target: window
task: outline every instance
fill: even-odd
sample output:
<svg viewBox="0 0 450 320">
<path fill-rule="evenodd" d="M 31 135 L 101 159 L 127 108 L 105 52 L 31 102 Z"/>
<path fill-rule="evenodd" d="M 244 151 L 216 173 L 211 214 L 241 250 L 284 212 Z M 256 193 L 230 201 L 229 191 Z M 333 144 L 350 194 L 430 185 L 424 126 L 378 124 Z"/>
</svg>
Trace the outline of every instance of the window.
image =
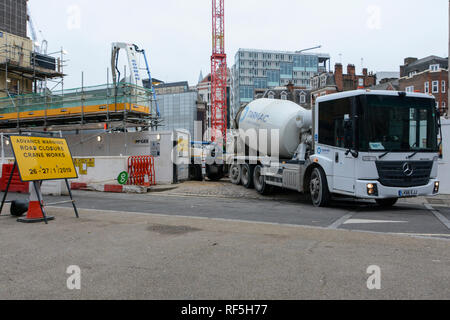
<svg viewBox="0 0 450 320">
<path fill-rule="evenodd" d="M 306 102 L 306 96 L 303 94 L 301 94 L 300 97 L 300 102 L 301 104 L 305 104 Z"/>
<path fill-rule="evenodd" d="M 284 92 L 282 92 L 281 95 L 281 100 L 287 100 L 287 94 Z"/>
<path fill-rule="evenodd" d="M 359 151 L 388 151 L 393 152 L 426 151 L 433 152 L 437 150 L 436 123 L 436 115 L 433 100 L 426 98 L 420 98 L 377 95 L 369 95 L 366 100 L 361 100 L 361 105 L 359 117 Z"/>
<path fill-rule="evenodd" d="M 429 93 L 429 82 L 425 82 L 424 85 L 424 91 L 425 93 Z"/>
<path fill-rule="evenodd" d="M 446 103 L 444 100 L 442 103 L 442 109 L 445 109 L 446 107 Z"/>
<path fill-rule="evenodd" d="M 433 81 L 432 84 L 432 93 L 439 93 L 439 81 Z"/>
<path fill-rule="evenodd" d="M 409 77 L 412 77 L 418 73 L 415 71 L 413 71 L 409 73 Z"/>
<path fill-rule="evenodd" d="M 271 90 L 268 95 L 269 100 L 270 99 L 274 99 L 275 97 L 273 92 Z"/>
<path fill-rule="evenodd" d="M 344 99 L 341 99 L 323 102 L 319 106 L 319 143 L 325 145 L 343 148 L 344 146 L 344 119 L 346 115 L 351 115 L 351 101 L 348 97 Z"/>
<path fill-rule="evenodd" d="M 441 92 L 444 93 L 446 92 L 446 82 L 447 81 L 443 80 L 441 82 Z"/>
<path fill-rule="evenodd" d="M 430 65 L 430 70 L 434 72 L 434 71 L 438 71 L 440 67 L 440 65 L 438 64 L 433 64 L 435 65 Z"/>
<path fill-rule="evenodd" d="M 364 79 L 360 78 L 359 80 L 358 78 L 358 86 L 360 87 L 364 87 Z"/>
<path fill-rule="evenodd" d="M 405 91 L 408 92 L 414 92 L 414 86 L 409 86 L 405 88 Z"/>
</svg>

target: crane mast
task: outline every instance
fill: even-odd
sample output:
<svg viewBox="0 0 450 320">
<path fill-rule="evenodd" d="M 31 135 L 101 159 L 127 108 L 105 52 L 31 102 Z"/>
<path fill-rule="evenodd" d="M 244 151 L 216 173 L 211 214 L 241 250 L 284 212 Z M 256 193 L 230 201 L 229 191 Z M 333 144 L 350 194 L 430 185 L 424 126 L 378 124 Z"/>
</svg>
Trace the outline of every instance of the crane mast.
<svg viewBox="0 0 450 320">
<path fill-rule="evenodd" d="M 227 84 L 227 58 L 225 52 L 224 6 L 224 0 L 212 0 L 212 46 L 211 69 L 211 140 L 214 142 L 225 145 L 226 140 L 227 122 L 227 94 L 226 90 Z"/>
</svg>

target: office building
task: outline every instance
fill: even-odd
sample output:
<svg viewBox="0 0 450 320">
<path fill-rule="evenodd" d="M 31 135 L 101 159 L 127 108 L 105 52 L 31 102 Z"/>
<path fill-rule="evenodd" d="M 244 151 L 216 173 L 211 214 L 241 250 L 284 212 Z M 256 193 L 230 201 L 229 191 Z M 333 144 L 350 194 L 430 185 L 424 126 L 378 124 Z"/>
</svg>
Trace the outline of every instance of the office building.
<svg viewBox="0 0 450 320">
<path fill-rule="evenodd" d="M 329 63 L 330 57 L 328 54 L 280 51 L 275 51 L 248 49 L 239 49 L 235 56 L 235 63 L 232 69 L 232 88 L 231 92 L 232 106 L 232 112 L 237 112 L 241 105 L 252 101 L 255 97 L 255 90 L 268 89 L 287 85 L 290 83 L 297 87 L 310 88 L 310 78 L 327 70 L 327 62 Z"/>
<path fill-rule="evenodd" d="M 6 32 L 18 36 L 25 38 L 27 37 L 27 23 L 28 19 L 27 10 L 27 0 L 0 0 L 0 32 Z"/>
</svg>

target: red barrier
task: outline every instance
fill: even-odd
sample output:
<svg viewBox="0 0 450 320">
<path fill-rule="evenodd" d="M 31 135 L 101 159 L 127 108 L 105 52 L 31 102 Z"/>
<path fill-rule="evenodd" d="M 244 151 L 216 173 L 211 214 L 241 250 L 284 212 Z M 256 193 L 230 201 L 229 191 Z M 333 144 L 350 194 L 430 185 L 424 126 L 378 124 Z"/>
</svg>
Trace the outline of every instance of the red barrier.
<svg viewBox="0 0 450 320">
<path fill-rule="evenodd" d="M 156 185 L 155 169 L 154 162 L 154 156 L 135 156 L 128 159 L 128 172 L 129 178 L 127 183 L 128 185 L 147 186 L 151 186 Z"/>
<path fill-rule="evenodd" d="M 22 182 L 22 181 L 19 174 L 17 166 L 16 166 L 11 183 L 9 188 L 9 192 L 29 193 L 29 182 Z M 2 176 L 0 179 L 0 189 L 3 193 L 6 189 L 14 164 L 3 164 L 2 169 Z"/>
</svg>

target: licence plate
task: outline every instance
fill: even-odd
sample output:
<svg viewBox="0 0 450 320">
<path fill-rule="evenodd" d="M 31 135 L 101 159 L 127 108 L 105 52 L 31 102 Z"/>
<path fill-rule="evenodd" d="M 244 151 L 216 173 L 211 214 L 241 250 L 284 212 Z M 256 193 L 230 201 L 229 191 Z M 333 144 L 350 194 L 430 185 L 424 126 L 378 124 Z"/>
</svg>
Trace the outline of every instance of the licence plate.
<svg viewBox="0 0 450 320">
<path fill-rule="evenodd" d="M 418 190 L 411 189 L 409 190 L 400 190 L 399 193 L 399 197 L 417 197 L 418 195 Z"/>
</svg>

